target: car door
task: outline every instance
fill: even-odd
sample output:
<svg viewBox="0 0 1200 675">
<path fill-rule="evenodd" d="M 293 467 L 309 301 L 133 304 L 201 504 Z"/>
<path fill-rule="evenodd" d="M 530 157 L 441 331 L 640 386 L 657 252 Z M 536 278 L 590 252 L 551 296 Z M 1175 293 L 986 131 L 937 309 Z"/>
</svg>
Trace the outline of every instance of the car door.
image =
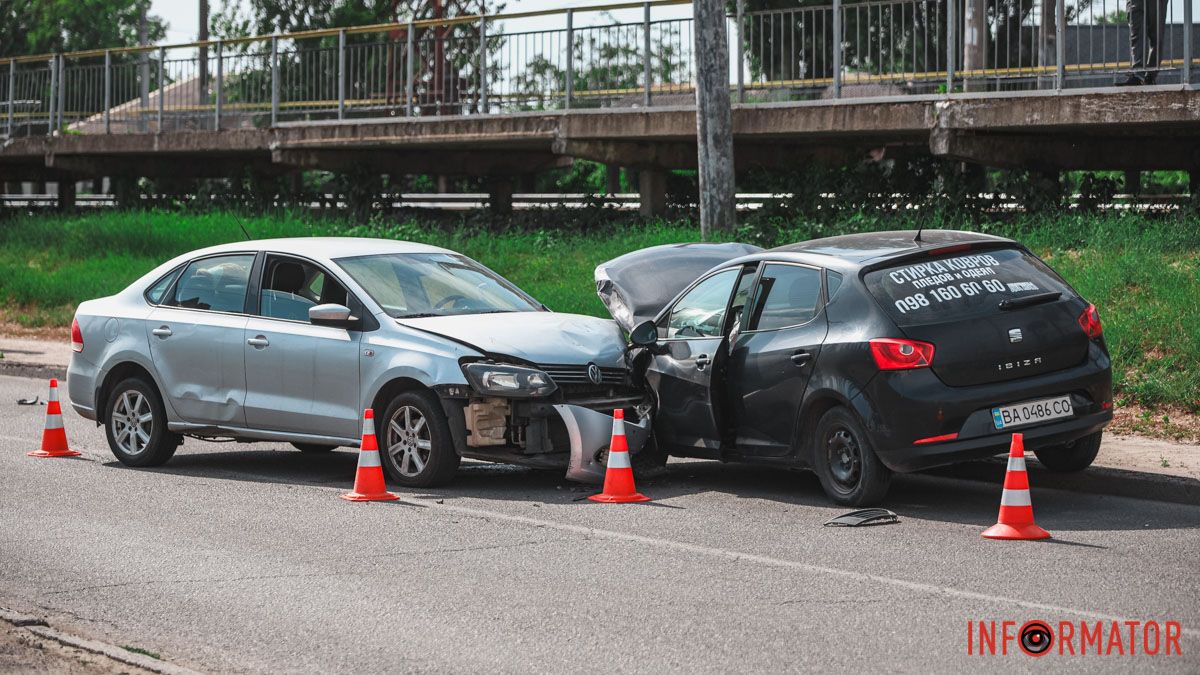
<svg viewBox="0 0 1200 675">
<path fill-rule="evenodd" d="M 659 322 L 659 341 L 646 373 L 646 380 L 655 393 L 658 404 L 655 425 L 656 439 L 670 453 L 683 456 L 719 457 L 723 439 L 721 412 L 714 396 L 715 387 L 719 386 L 726 350 L 726 337 L 733 319 L 745 301 L 754 269 L 739 266 L 719 271 L 701 280 L 682 296 Z"/>
<path fill-rule="evenodd" d="M 244 408 L 246 383 L 243 343 L 247 318 L 245 312 L 248 285 L 256 254 L 248 252 L 209 256 L 190 262 L 179 276 L 164 303 L 152 309 L 147 325 L 150 350 L 165 396 L 184 422 L 218 426 L 239 427 L 245 424 Z"/>
<path fill-rule="evenodd" d="M 361 316 L 361 307 L 338 280 L 316 263 L 297 257 L 268 254 L 263 265 L 257 300 L 244 332 L 245 369 L 247 374 L 246 422 L 251 429 L 343 438 L 357 438 L 360 423 L 359 354 L 361 333 L 340 327 L 313 325 L 308 318 L 308 308 L 319 304 L 334 303 L 349 306 Z"/>
<path fill-rule="evenodd" d="M 782 456 L 790 454 L 795 421 L 805 389 L 813 371 L 827 332 L 827 323 L 823 309 L 822 272 L 817 268 L 793 263 L 772 262 L 764 264 L 755 286 L 743 330 L 733 336 L 725 387 L 739 453 L 754 456 Z"/>
</svg>

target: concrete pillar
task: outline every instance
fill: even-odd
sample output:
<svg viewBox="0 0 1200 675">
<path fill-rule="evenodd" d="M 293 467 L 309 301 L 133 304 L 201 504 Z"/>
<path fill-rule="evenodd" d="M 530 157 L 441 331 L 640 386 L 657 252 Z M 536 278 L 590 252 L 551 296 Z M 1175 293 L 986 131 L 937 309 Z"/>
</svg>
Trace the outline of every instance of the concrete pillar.
<svg viewBox="0 0 1200 675">
<path fill-rule="evenodd" d="M 736 225 L 734 157 L 730 84 L 730 63 L 726 24 L 726 8 L 724 0 L 694 0 L 693 5 L 696 65 L 697 131 L 701 239 L 706 239 L 711 231 L 733 229 Z M 646 190 L 642 189 L 642 208 L 644 213 L 647 206 Z"/>
<path fill-rule="evenodd" d="M 987 21 L 987 0 L 965 0 L 964 7 L 963 68 L 967 71 L 986 69 L 987 39 L 988 34 Z M 976 76 L 967 76 L 964 82 L 965 91 L 984 91 L 987 86 L 986 79 Z"/>
<path fill-rule="evenodd" d="M 73 210 L 76 205 L 76 182 L 69 180 L 58 182 L 57 187 L 58 198 L 57 201 L 57 208 L 61 211 Z"/>
<path fill-rule="evenodd" d="M 1126 193 L 1135 198 L 1140 195 L 1142 190 L 1141 183 L 1141 172 L 1134 170 L 1128 170 L 1124 172 L 1124 187 Z"/>
<path fill-rule="evenodd" d="M 606 166 L 606 193 L 612 195 L 621 192 L 621 170 L 620 166 L 610 164 Z"/>
<path fill-rule="evenodd" d="M 448 176 L 442 175 L 438 175 L 436 178 L 436 189 L 439 194 L 446 194 L 451 192 L 450 185 L 450 180 Z"/>
<path fill-rule="evenodd" d="M 488 180 L 489 196 L 489 207 L 493 214 L 498 215 L 504 215 L 511 214 L 512 210 L 512 201 L 514 189 L 514 182 L 511 178 L 505 177 L 494 177 Z"/>
<path fill-rule="evenodd" d="M 1189 192 L 1190 196 L 1195 197 L 1200 193 L 1200 169 L 1191 169 L 1189 172 Z"/>
<path fill-rule="evenodd" d="M 643 169 L 638 172 L 638 178 L 640 201 L 639 212 L 642 217 L 649 218 L 665 215 L 666 210 L 666 172 L 660 169 Z"/>
</svg>

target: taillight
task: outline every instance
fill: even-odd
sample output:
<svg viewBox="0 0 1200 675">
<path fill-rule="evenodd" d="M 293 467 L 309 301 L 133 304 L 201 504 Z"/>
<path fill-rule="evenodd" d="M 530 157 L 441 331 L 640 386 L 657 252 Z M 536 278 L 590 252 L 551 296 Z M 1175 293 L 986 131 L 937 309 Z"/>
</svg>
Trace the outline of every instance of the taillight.
<svg viewBox="0 0 1200 675">
<path fill-rule="evenodd" d="M 1096 339 L 1102 336 L 1102 326 L 1097 309 L 1094 305 L 1089 303 L 1078 319 L 1078 323 L 1085 333 L 1091 339 Z"/>
<path fill-rule="evenodd" d="M 889 338 L 876 338 L 869 341 L 872 354 L 879 369 L 884 370 L 898 370 L 931 367 L 934 353 L 934 345 L 926 342 L 912 340 Z"/>
<path fill-rule="evenodd" d="M 78 323 L 77 319 L 73 319 L 71 327 L 71 344 L 73 352 L 82 352 L 84 348 L 84 344 L 81 330 Z"/>
</svg>

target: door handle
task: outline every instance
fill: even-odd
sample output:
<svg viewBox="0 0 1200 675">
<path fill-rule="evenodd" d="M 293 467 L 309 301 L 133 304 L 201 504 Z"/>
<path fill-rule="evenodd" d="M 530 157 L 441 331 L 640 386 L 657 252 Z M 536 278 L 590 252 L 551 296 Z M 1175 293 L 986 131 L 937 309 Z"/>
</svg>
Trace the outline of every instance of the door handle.
<svg viewBox="0 0 1200 675">
<path fill-rule="evenodd" d="M 155 336 L 161 338 L 165 338 L 174 335 L 172 331 L 168 326 L 164 325 L 150 331 Z"/>
<path fill-rule="evenodd" d="M 268 339 L 264 336 L 260 335 L 253 338 L 247 339 L 247 344 L 256 348 L 264 348 L 270 345 Z"/>
<path fill-rule="evenodd" d="M 791 355 L 790 359 L 796 366 L 803 366 L 812 361 L 812 355 L 810 352 L 803 350 L 798 350 Z"/>
<path fill-rule="evenodd" d="M 702 354 L 696 357 L 695 363 L 697 370 L 702 371 L 710 364 L 710 360 L 707 354 Z"/>
</svg>

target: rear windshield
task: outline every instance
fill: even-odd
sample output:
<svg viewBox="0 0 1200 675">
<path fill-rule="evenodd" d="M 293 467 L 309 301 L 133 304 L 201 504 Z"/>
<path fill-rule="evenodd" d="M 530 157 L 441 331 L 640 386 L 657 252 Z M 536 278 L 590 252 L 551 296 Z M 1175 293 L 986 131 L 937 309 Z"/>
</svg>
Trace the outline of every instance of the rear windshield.
<svg viewBox="0 0 1200 675">
<path fill-rule="evenodd" d="M 999 307 L 1001 301 L 1060 291 L 1063 298 L 1074 297 L 1073 291 L 1055 272 L 1034 256 L 1016 249 L 1000 249 L 945 255 L 869 272 L 864 278 L 868 288 L 887 313 L 902 327 L 971 319 L 1001 311 Z"/>
</svg>

